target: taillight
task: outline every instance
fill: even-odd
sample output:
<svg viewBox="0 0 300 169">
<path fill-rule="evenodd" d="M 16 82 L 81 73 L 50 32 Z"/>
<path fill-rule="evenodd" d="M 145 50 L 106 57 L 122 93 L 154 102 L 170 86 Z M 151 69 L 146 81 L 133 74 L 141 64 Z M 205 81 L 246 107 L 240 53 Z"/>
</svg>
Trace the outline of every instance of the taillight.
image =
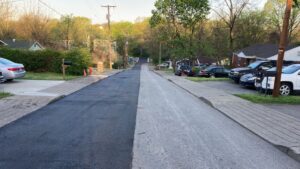
<svg viewBox="0 0 300 169">
<path fill-rule="evenodd" d="M 8 68 L 9 71 L 20 71 L 24 69 L 25 68 Z"/>
</svg>

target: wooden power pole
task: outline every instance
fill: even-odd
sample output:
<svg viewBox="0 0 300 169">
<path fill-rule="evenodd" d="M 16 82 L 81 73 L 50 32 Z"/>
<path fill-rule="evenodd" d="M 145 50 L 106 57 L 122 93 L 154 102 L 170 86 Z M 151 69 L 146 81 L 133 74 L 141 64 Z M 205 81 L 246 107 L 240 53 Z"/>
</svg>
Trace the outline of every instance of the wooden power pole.
<svg viewBox="0 0 300 169">
<path fill-rule="evenodd" d="M 111 11 L 111 8 L 115 8 L 117 6 L 107 5 L 102 5 L 103 8 L 107 8 L 107 15 L 106 17 L 108 22 L 109 36 L 109 65 L 110 69 L 112 69 L 111 56 L 112 58 L 111 54 L 112 56 L 112 51 L 111 44 L 112 46 L 111 39 L 111 21 L 110 17 L 111 19 L 111 13 L 110 15 Z"/>
<path fill-rule="evenodd" d="M 281 81 L 282 70 L 284 58 L 284 56 L 286 48 L 288 35 L 289 27 L 289 22 L 291 14 L 293 0 L 287 0 L 287 2 L 284 19 L 283 24 L 283 28 L 281 33 L 280 40 L 279 51 L 277 61 L 277 72 L 275 80 L 274 88 L 273 93 L 273 97 L 279 97 L 280 93 Z"/>
</svg>

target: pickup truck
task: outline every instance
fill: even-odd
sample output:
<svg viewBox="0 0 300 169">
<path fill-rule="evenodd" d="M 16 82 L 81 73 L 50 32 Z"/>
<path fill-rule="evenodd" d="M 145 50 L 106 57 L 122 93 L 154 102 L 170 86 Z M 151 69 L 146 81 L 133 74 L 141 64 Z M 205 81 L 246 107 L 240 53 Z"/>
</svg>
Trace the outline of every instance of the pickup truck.
<svg viewBox="0 0 300 169">
<path fill-rule="evenodd" d="M 240 78 L 244 75 L 252 73 L 252 74 L 256 74 L 259 70 L 267 70 L 273 67 L 275 67 L 275 62 L 267 61 L 258 61 L 254 62 L 247 67 L 239 68 L 232 69 L 229 74 L 229 78 L 233 80 L 237 83 L 239 83 L 240 82 Z"/>
<path fill-rule="evenodd" d="M 280 93 L 282 96 L 287 96 L 300 91 L 300 64 L 294 64 L 283 69 L 282 76 L 281 80 Z M 275 77 L 273 76 L 271 77 L 265 77 L 262 82 L 261 86 L 263 90 L 272 90 L 274 89 Z"/>
</svg>

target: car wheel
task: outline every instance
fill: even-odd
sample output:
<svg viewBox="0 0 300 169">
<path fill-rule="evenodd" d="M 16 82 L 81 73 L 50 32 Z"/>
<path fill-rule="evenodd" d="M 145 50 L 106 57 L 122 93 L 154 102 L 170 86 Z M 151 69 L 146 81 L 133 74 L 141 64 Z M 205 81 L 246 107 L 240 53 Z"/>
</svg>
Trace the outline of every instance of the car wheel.
<svg viewBox="0 0 300 169">
<path fill-rule="evenodd" d="M 15 79 L 6 79 L 6 82 L 11 82 Z"/>
<path fill-rule="evenodd" d="M 286 83 L 282 83 L 280 89 L 280 94 L 283 96 L 289 96 L 292 92 L 292 88 L 290 84 Z"/>
<path fill-rule="evenodd" d="M 215 78 L 217 77 L 213 74 L 209 77 L 211 78 Z"/>
</svg>

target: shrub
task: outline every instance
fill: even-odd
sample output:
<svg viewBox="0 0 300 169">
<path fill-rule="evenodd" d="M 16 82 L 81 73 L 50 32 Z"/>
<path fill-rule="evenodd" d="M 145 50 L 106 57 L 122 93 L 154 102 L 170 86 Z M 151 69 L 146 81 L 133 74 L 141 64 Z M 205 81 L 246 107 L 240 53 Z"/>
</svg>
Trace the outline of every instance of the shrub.
<svg viewBox="0 0 300 169">
<path fill-rule="evenodd" d="M 113 69 L 119 69 L 124 67 L 123 62 L 124 61 L 119 60 L 115 62 L 114 62 L 113 66 L 112 64 Z"/>
<path fill-rule="evenodd" d="M 90 50 L 84 49 L 73 49 L 71 50 L 66 52 L 64 56 L 65 60 L 71 61 L 73 64 L 72 66 L 68 67 L 67 72 L 70 74 L 77 75 L 81 75 L 83 74 L 83 70 L 89 68 L 87 67 L 91 66 L 91 55 L 89 51 Z"/>
<path fill-rule="evenodd" d="M 81 75 L 84 69 L 89 68 L 91 61 L 91 55 L 88 50 L 84 49 L 75 49 L 70 51 L 64 52 L 57 51 L 51 50 L 36 51 L 18 50 L 6 48 L 0 48 L 0 57 L 5 58 L 17 63 L 23 63 L 27 71 L 36 72 L 52 72 L 59 73 L 63 70 L 61 70 L 62 59 L 73 61 L 73 65 L 67 69 L 67 73 L 75 75 Z"/>
<path fill-rule="evenodd" d="M 0 57 L 2 57 L 10 60 L 17 63 L 23 63 L 27 71 L 40 72 L 60 72 L 60 67 L 62 58 L 62 54 L 59 52 L 51 50 L 35 51 L 36 52 L 24 50 L 19 50 L 4 48 L 0 48 Z"/>
</svg>

